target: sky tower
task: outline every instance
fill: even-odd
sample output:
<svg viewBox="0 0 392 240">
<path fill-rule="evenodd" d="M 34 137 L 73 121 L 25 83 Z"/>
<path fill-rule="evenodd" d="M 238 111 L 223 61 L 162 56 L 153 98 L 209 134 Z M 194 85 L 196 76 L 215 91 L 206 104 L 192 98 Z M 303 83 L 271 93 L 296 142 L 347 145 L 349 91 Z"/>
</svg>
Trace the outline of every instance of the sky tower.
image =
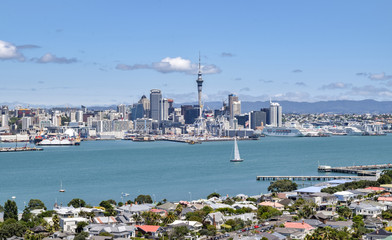
<svg viewBox="0 0 392 240">
<path fill-rule="evenodd" d="M 198 75 L 198 79 L 196 80 L 198 89 L 198 103 L 200 108 L 199 117 L 200 119 L 202 116 L 202 110 L 203 108 L 201 99 L 202 97 L 202 86 L 203 82 L 201 70 L 200 58 L 200 54 L 199 53 L 199 58 Z"/>
</svg>

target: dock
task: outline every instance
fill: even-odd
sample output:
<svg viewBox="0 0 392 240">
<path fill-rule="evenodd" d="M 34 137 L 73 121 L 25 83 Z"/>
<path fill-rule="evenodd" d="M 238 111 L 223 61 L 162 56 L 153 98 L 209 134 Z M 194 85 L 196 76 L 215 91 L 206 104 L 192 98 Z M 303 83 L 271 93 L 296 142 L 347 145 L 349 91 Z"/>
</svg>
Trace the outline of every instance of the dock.
<svg viewBox="0 0 392 240">
<path fill-rule="evenodd" d="M 321 172 L 331 172 L 344 173 L 361 175 L 366 173 L 367 172 L 372 173 L 368 171 L 365 170 L 385 169 L 390 169 L 392 168 L 392 164 L 376 164 L 374 165 L 360 165 L 354 166 L 338 167 L 334 167 L 323 165 L 318 166 L 318 171 Z"/>
<path fill-rule="evenodd" d="M 282 180 L 301 181 L 327 181 L 341 179 L 360 180 L 374 180 L 374 177 L 354 176 L 258 176 L 257 175 L 256 180 L 261 181 L 273 181 Z"/>
<path fill-rule="evenodd" d="M 0 148 L 0 152 L 15 152 L 32 151 L 43 151 L 43 149 L 42 148 L 38 148 L 34 147 L 33 148 L 29 147 L 15 147 L 13 148 L 10 147 L 6 148 Z"/>
</svg>

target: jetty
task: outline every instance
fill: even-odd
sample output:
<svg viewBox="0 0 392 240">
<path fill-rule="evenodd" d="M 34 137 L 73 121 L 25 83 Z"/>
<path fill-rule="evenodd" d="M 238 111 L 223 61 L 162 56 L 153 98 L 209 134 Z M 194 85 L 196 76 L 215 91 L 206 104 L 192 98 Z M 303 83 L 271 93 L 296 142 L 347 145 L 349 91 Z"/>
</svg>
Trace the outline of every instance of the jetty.
<svg viewBox="0 0 392 240">
<path fill-rule="evenodd" d="M 18 147 L 10 148 L 12 147 L 9 147 L 5 148 L 0 148 L 0 152 L 15 152 L 32 151 L 43 151 L 43 148 L 39 148 L 33 147 L 34 148 L 28 147 Z"/>
<path fill-rule="evenodd" d="M 257 175 L 256 180 L 261 181 L 270 181 L 283 180 L 302 181 L 327 181 L 341 179 L 360 180 L 375 180 L 375 177 L 354 176 L 330 176 L 324 175 L 326 176 L 258 176 Z"/>
<path fill-rule="evenodd" d="M 360 175 L 368 173 L 369 175 L 374 172 L 368 171 L 365 170 L 384 169 L 390 169 L 392 168 L 392 164 L 376 164 L 374 165 L 358 165 L 354 166 L 338 167 L 333 167 L 325 165 L 322 165 L 318 166 L 318 171 L 321 172 L 331 172 L 342 173 L 355 174 Z"/>
</svg>

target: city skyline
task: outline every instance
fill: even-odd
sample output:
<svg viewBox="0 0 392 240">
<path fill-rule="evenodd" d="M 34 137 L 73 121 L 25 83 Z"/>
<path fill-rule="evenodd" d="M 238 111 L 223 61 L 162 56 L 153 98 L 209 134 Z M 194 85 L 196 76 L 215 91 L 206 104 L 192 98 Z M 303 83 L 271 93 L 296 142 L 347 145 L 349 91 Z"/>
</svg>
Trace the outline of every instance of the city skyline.
<svg viewBox="0 0 392 240">
<path fill-rule="evenodd" d="M 197 89 L 198 53 L 201 52 L 201 66 L 203 77 L 203 101 L 222 101 L 231 93 L 237 94 L 241 101 L 283 100 L 313 102 L 324 100 L 352 100 L 373 99 L 381 101 L 392 100 L 391 37 L 391 18 L 389 11 L 392 5 L 389 1 L 354 1 L 319 3 L 308 1 L 295 2 L 281 1 L 277 2 L 255 1 L 244 4 L 232 1 L 164 2 L 145 1 L 141 2 L 120 1 L 115 5 L 105 1 L 67 2 L 67 3 L 43 1 L 39 4 L 26 1 L 17 2 L 5 1 L 3 5 L 4 9 L 17 9 L 17 11 L 5 11 L 1 14 L 0 39 L 0 102 L 23 102 L 32 104 L 73 105 L 107 105 L 125 103 L 136 103 L 142 95 L 148 95 L 151 89 L 160 89 L 164 98 L 173 98 L 176 103 L 197 102 Z"/>
</svg>

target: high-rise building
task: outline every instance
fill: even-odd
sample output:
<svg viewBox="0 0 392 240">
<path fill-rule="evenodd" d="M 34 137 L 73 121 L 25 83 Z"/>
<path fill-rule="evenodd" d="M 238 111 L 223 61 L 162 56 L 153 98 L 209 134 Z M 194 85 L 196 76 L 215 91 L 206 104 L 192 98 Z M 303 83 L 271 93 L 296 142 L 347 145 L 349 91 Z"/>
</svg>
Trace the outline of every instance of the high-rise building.
<svg viewBox="0 0 392 240">
<path fill-rule="evenodd" d="M 142 104 L 143 105 L 144 113 L 144 117 L 149 117 L 150 115 L 150 101 L 144 94 L 139 101 L 138 103 Z"/>
<path fill-rule="evenodd" d="M 267 123 L 267 113 L 264 111 L 252 111 L 250 114 L 250 128 L 255 130 L 258 127 L 265 126 Z"/>
<path fill-rule="evenodd" d="M 165 98 L 161 100 L 160 116 L 161 116 L 160 120 L 163 121 L 168 120 L 168 116 L 169 106 L 168 99 Z"/>
<path fill-rule="evenodd" d="M 279 103 L 270 102 L 270 125 L 276 127 L 281 127 L 282 125 L 282 108 Z"/>
<path fill-rule="evenodd" d="M 229 94 L 228 97 L 229 108 L 229 112 L 230 120 L 232 120 L 233 119 L 235 115 L 237 115 L 241 114 L 241 102 L 239 100 L 238 96 L 237 96 L 234 94 Z"/>
<path fill-rule="evenodd" d="M 122 104 L 121 104 L 117 106 L 117 112 L 120 113 L 122 118 L 124 119 L 128 119 L 128 107 L 126 105 Z"/>
<path fill-rule="evenodd" d="M 84 112 L 81 110 L 79 111 L 77 111 L 75 116 L 76 120 L 76 122 L 83 122 L 84 118 L 83 120 L 83 116 Z"/>
<path fill-rule="evenodd" d="M 143 104 L 139 102 L 140 103 L 134 104 L 133 105 L 131 112 L 131 120 L 135 120 L 137 119 L 144 118 L 144 109 Z"/>
<path fill-rule="evenodd" d="M 159 123 L 161 120 L 161 105 L 162 95 L 161 90 L 156 89 L 152 89 L 150 92 L 150 115 L 153 120 L 157 120 Z"/>
<path fill-rule="evenodd" d="M 198 75 L 198 79 L 196 80 L 197 84 L 198 92 L 198 103 L 200 110 L 199 114 L 199 118 L 203 117 L 202 116 L 202 108 L 203 110 L 202 101 L 202 86 L 203 82 L 201 70 L 200 57 L 200 53 L 199 56 L 199 65 L 198 70 L 199 68 Z"/>
<path fill-rule="evenodd" d="M 8 127 L 8 121 L 9 123 L 8 114 L 2 114 L 4 115 L 0 115 L 2 116 L 1 121 L 1 127 Z"/>
<path fill-rule="evenodd" d="M 30 117 L 22 117 L 22 130 L 28 130 L 32 124 L 32 118 Z"/>
</svg>

